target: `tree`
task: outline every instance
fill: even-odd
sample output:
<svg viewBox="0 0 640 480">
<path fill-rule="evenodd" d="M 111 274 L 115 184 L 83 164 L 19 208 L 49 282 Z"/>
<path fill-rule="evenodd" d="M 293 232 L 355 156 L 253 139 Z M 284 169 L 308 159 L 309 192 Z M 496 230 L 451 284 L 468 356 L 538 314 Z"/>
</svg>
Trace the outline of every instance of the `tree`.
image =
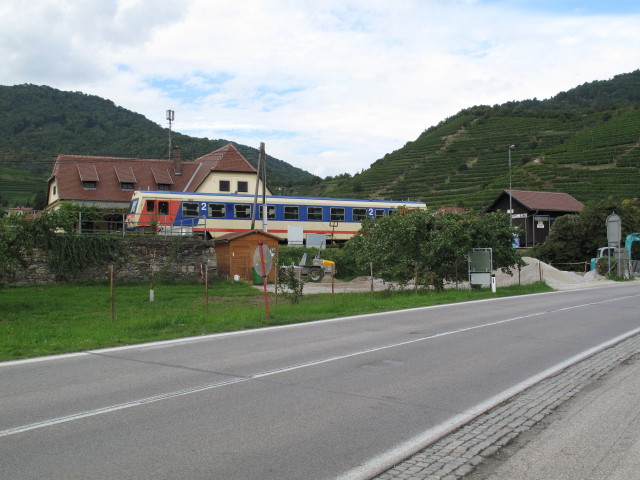
<svg viewBox="0 0 640 480">
<path fill-rule="evenodd" d="M 622 239 L 628 234 L 640 231 L 640 199 L 620 199 L 613 197 L 608 198 L 589 204 L 579 214 L 562 216 L 554 223 L 545 242 L 534 249 L 534 255 L 545 261 L 553 263 L 575 263 L 584 262 L 595 256 L 597 249 L 608 244 L 606 226 L 606 219 L 610 214 L 615 213 L 620 216 L 622 223 Z"/>
<path fill-rule="evenodd" d="M 460 282 L 467 279 L 467 254 L 471 248 L 493 248 L 494 268 L 500 268 L 510 273 L 510 268 L 522 263 L 519 254 L 511 246 L 514 230 L 509 224 L 508 215 L 498 212 L 479 217 L 463 215 L 455 212 L 434 212 L 427 210 L 407 210 L 391 216 L 363 221 L 361 231 L 348 242 L 346 247 L 362 269 L 372 264 L 375 274 L 386 280 L 393 280 L 405 284 L 411 279 L 418 277 L 425 284 L 430 284 L 440 290 L 446 281 Z"/>
</svg>

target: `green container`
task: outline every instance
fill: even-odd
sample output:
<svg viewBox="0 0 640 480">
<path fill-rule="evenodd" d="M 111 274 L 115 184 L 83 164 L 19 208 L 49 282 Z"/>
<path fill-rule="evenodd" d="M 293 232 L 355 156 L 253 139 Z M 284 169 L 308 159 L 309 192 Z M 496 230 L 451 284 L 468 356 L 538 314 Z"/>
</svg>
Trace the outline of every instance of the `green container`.
<svg viewBox="0 0 640 480">
<path fill-rule="evenodd" d="M 252 268 L 252 272 L 253 282 L 254 285 L 261 285 L 263 282 L 262 275 L 257 272 L 256 272 L 255 268 Z"/>
</svg>

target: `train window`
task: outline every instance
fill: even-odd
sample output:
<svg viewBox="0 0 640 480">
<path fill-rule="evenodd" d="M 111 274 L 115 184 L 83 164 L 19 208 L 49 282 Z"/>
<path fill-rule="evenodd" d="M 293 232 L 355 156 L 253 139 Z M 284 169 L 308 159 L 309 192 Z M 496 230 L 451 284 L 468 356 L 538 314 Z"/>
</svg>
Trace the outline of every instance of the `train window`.
<svg viewBox="0 0 640 480">
<path fill-rule="evenodd" d="M 251 217 L 251 205 L 237 204 L 235 205 L 234 206 L 234 214 L 235 218 L 248 219 L 252 218 Z"/>
<path fill-rule="evenodd" d="M 129 213 L 134 214 L 132 213 L 136 213 L 137 208 L 139 200 L 138 198 L 134 198 L 136 199 L 132 199 Z"/>
<path fill-rule="evenodd" d="M 310 220 L 319 220 L 319 221 L 323 220 L 323 211 L 322 207 L 308 207 L 307 210 L 307 219 Z"/>
<path fill-rule="evenodd" d="M 385 210 L 383 209 L 376 209 L 375 212 L 375 218 L 380 218 L 385 216 Z"/>
<path fill-rule="evenodd" d="M 158 204 L 158 213 L 161 214 L 165 214 L 165 215 L 169 213 L 169 209 L 168 202 L 166 201 L 159 201 Z"/>
<path fill-rule="evenodd" d="M 394 215 L 398 213 L 398 210 L 394 208 L 390 208 L 388 214 L 391 215 L 389 216 Z"/>
<path fill-rule="evenodd" d="M 345 219 L 345 208 L 341 207 L 332 207 L 330 210 L 330 217 L 331 221 L 344 221 Z"/>
<path fill-rule="evenodd" d="M 154 212 L 155 210 L 155 201 L 153 200 L 147 200 L 146 205 L 146 212 Z"/>
<path fill-rule="evenodd" d="M 244 193 L 248 192 L 248 182 L 244 181 L 238 181 L 237 184 L 237 191 L 240 192 Z"/>
<path fill-rule="evenodd" d="M 285 206 L 284 209 L 284 219 L 287 220 L 299 220 L 299 206 Z"/>
<path fill-rule="evenodd" d="M 271 220 L 276 218 L 276 207 L 273 205 L 267 205 L 267 219 Z M 262 219 L 263 217 L 263 209 L 264 207 L 262 205 L 258 207 L 259 211 L 259 218 Z"/>
<path fill-rule="evenodd" d="M 360 221 L 368 217 L 366 208 L 354 208 L 352 212 L 352 217 L 353 221 Z"/>
<path fill-rule="evenodd" d="M 208 206 L 208 216 L 211 218 L 223 218 L 227 215 L 226 214 L 225 204 L 216 204 L 210 203 Z"/>
<path fill-rule="evenodd" d="M 219 183 L 219 188 L 220 192 L 230 192 L 230 181 L 226 180 L 220 180 Z"/>
<path fill-rule="evenodd" d="M 183 202 L 182 207 L 182 215 L 185 216 L 197 217 L 199 213 L 199 206 L 197 202 Z"/>
</svg>

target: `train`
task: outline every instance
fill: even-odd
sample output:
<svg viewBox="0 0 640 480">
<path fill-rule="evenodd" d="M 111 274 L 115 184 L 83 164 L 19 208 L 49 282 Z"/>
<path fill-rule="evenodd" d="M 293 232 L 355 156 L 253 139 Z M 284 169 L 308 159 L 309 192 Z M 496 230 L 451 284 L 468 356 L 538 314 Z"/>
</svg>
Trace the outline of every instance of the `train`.
<svg viewBox="0 0 640 480">
<path fill-rule="evenodd" d="M 133 193 L 129 212 L 126 217 L 127 230 L 154 231 L 172 235 L 189 234 L 203 235 L 207 238 L 216 238 L 227 234 L 246 231 L 253 227 L 279 237 L 282 242 L 291 241 L 290 235 L 298 236 L 313 234 L 325 234 L 328 243 L 344 243 L 357 233 L 363 219 L 384 217 L 405 209 L 427 209 L 425 203 L 414 201 L 395 201 L 267 195 L 258 197 L 257 212 L 254 212 L 254 194 L 206 193 L 138 190 Z"/>
</svg>

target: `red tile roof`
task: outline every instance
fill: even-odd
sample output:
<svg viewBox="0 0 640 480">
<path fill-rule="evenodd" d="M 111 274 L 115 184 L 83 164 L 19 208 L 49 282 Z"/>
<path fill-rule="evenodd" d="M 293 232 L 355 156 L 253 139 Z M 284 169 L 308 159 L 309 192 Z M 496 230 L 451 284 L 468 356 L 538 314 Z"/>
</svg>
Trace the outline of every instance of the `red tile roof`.
<svg viewBox="0 0 640 480">
<path fill-rule="evenodd" d="M 134 173 L 130 165 L 114 165 L 114 169 L 119 182 L 130 183 L 136 183 L 136 178 Z"/>
<path fill-rule="evenodd" d="M 179 161 L 181 175 L 177 175 L 174 169 L 174 160 L 68 155 L 60 154 L 56 159 L 49 182 L 57 179 L 59 201 L 117 202 L 124 203 L 131 201 L 132 190 L 122 190 L 121 183 L 133 183 L 136 190 L 158 190 L 158 184 L 169 184 L 174 191 L 196 191 L 212 170 L 230 172 L 255 173 L 256 171 L 231 143 L 192 162 Z M 96 189 L 84 189 L 83 181 L 97 182 Z"/>
<path fill-rule="evenodd" d="M 95 164 L 91 163 L 78 163 L 77 168 L 81 181 L 99 181 L 99 177 L 96 168 Z"/>
<path fill-rule="evenodd" d="M 155 181 L 158 185 L 162 184 L 173 185 L 174 182 L 169 172 L 168 168 L 160 167 L 150 167 Z"/>
<path fill-rule="evenodd" d="M 195 160 L 199 165 L 191 178 L 185 187 L 184 191 L 194 192 L 212 171 L 227 172 L 256 173 L 256 169 L 248 162 L 232 144 L 228 145 Z"/>
</svg>

